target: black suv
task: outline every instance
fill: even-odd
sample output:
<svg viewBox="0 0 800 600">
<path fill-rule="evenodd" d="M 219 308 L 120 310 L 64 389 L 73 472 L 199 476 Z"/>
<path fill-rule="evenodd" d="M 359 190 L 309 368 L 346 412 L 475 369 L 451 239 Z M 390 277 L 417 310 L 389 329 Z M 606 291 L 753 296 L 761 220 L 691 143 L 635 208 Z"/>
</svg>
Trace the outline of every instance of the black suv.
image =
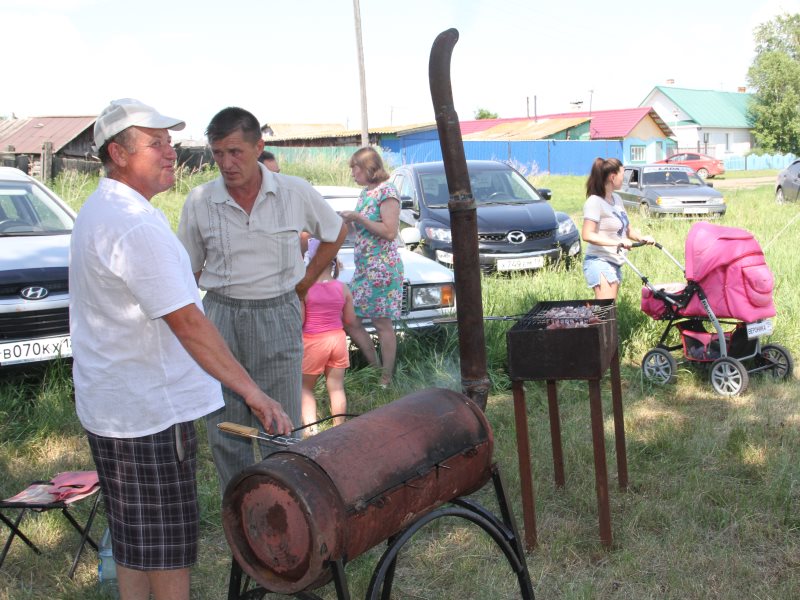
<svg viewBox="0 0 800 600">
<path fill-rule="evenodd" d="M 566 213 L 556 211 L 545 201 L 551 198 L 550 189 L 537 190 L 516 170 L 500 161 L 467 161 L 471 187 L 477 210 L 480 264 L 483 271 L 516 271 L 540 268 L 546 264 L 577 256 L 581 253 L 580 235 L 574 223 Z M 442 161 L 404 165 L 392 172 L 391 180 L 397 187 L 402 200 L 401 221 L 401 234 L 406 244 L 415 245 L 421 253 L 452 268 L 453 254 L 448 204 L 449 193 Z"/>
</svg>

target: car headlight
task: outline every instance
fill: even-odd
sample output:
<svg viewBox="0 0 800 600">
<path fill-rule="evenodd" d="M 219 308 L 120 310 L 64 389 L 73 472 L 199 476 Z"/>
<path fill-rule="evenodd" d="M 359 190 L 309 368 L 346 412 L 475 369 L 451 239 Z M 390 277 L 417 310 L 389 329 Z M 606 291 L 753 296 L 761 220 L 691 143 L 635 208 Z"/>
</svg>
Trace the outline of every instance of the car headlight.
<svg viewBox="0 0 800 600">
<path fill-rule="evenodd" d="M 680 205 L 681 203 L 680 199 L 667 197 L 663 197 L 659 196 L 656 200 L 657 205 L 666 207 Z"/>
<path fill-rule="evenodd" d="M 416 286 L 412 288 L 411 295 L 411 310 L 427 308 L 450 307 L 455 304 L 455 295 L 453 286 L 450 283 L 445 285 L 425 286 Z"/>
<path fill-rule="evenodd" d="M 559 223 L 558 228 L 558 235 L 562 237 L 570 234 L 578 230 L 577 229 L 574 223 L 571 219 L 567 218 Z"/>
<path fill-rule="evenodd" d="M 427 236 L 430 240 L 443 242 L 448 243 L 452 243 L 451 229 L 432 227 L 426 227 L 425 230 Z"/>
<path fill-rule="evenodd" d="M 712 205 L 721 205 L 725 204 L 725 200 L 723 196 L 722 198 L 709 198 L 708 204 Z"/>
</svg>

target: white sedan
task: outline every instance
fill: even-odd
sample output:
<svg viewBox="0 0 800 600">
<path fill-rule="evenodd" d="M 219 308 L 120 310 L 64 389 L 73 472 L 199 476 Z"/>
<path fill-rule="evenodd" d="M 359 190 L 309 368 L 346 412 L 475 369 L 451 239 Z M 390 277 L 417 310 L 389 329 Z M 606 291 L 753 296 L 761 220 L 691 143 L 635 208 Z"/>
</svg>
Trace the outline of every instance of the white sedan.
<svg viewBox="0 0 800 600">
<path fill-rule="evenodd" d="M 404 267 L 404 291 L 401 318 L 398 328 L 407 327 L 413 329 L 431 327 L 435 325 L 435 320 L 444 317 L 452 317 L 455 305 L 455 292 L 453 271 L 432 260 L 406 249 L 398 235 L 398 242 L 401 246 L 399 251 Z M 339 186 L 315 186 L 316 190 L 326 199 L 335 211 L 354 210 L 362 188 Z M 338 278 L 348 284 L 354 274 L 353 240 L 349 234 L 337 255 L 344 266 Z"/>
</svg>

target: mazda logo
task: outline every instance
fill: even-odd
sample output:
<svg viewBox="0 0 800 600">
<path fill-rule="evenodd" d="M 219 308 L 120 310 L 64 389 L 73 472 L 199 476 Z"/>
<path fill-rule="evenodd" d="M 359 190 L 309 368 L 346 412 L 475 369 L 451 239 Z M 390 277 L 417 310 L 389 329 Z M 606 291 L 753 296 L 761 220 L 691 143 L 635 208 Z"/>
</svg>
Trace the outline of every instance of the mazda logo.
<svg viewBox="0 0 800 600">
<path fill-rule="evenodd" d="M 512 244 L 521 244 L 527 240 L 526 235 L 521 231 L 511 231 L 507 236 L 507 240 Z"/>
<path fill-rule="evenodd" d="M 47 288 L 36 286 L 32 286 L 21 289 L 20 295 L 24 298 L 30 300 L 37 300 L 42 299 L 48 296 L 49 292 Z"/>
</svg>

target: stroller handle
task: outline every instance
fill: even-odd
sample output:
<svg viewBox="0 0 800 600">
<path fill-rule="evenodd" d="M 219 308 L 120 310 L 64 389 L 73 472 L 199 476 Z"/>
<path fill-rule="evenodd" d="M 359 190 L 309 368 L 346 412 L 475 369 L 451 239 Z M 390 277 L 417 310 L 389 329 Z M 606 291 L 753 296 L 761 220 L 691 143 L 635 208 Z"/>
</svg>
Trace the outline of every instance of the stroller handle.
<svg viewBox="0 0 800 600">
<path fill-rule="evenodd" d="M 647 245 L 647 242 L 643 241 L 636 241 L 631 244 L 631 248 L 636 248 L 641 247 Z M 654 242 L 653 245 L 661 251 L 663 247 L 659 242 Z M 618 244 L 616 251 L 618 255 L 623 248 L 623 244 Z"/>
</svg>

